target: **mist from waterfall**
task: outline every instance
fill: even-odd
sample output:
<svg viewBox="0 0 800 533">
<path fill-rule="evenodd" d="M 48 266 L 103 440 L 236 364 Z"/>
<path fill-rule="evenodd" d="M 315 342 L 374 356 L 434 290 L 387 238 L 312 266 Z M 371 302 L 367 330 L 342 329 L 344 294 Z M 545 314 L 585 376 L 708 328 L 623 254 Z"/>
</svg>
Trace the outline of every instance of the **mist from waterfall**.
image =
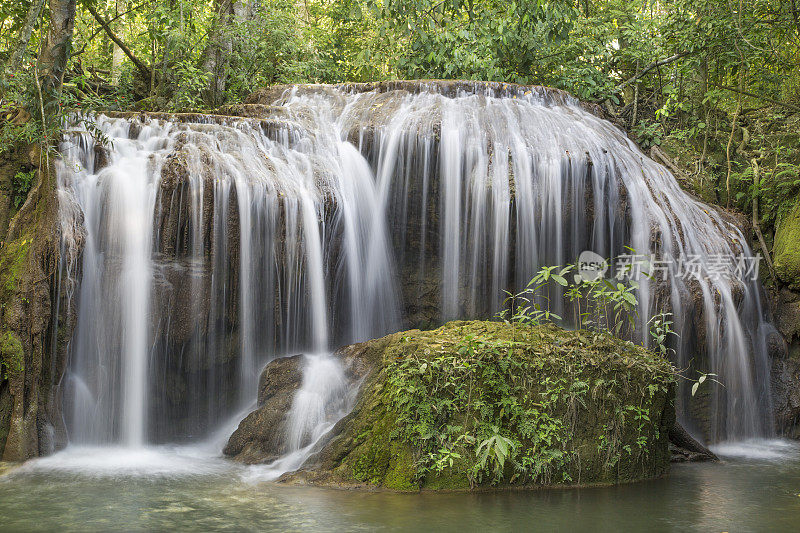
<svg viewBox="0 0 800 533">
<path fill-rule="evenodd" d="M 767 340 L 772 330 L 765 318 L 758 281 L 713 275 L 703 266 L 687 278 L 678 272 L 679 258 L 752 255 L 740 230 L 717 213 L 684 193 L 668 171 L 642 154 L 619 130 L 559 93 L 528 89 L 496 90 L 481 86 L 454 96 L 439 94 L 432 85 L 419 91 L 358 92 L 324 86 L 286 92 L 264 120 L 225 118 L 98 118 L 97 125 L 112 144 L 103 149 L 83 130 L 63 142 L 58 177 L 66 248 L 83 247 L 69 274 L 81 282 L 75 295 L 78 315 L 63 398 L 71 442 L 139 444 L 200 438 L 254 399 L 261 367 L 275 357 L 297 353 L 326 354 L 337 346 L 447 319 L 491 316 L 503 306 L 503 289 L 521 289 L 542 265 L 572 263 L 584 249 L 612 258 L 630 248 L 669 260 L 668 285 L 643 280 L 639 292 L 639 329 L 664 305 L 672 310 L 679 335 L 674 363 L 681 369 L 693 365 L 717 374 L 723 384 L 706 397 L 714 426 L 705 429 L 713 441 L 770 434 Z M 293 449 L 303 449 L 332 418 L 330 405 L 343 399 L 342 372 L 328 355 L 312 356 L 292 416 Z M 677 396 L 680 417 L 693 419 L 687 386 Z"/>
</svg>

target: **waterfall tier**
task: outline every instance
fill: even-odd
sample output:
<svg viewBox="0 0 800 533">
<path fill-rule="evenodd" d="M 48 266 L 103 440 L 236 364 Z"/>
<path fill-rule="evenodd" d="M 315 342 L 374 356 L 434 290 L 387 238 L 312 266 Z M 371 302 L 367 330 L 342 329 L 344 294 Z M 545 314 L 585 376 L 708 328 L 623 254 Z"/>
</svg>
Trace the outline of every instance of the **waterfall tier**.
<svg viewBox="0 0 800 533">
<path fill-rule="evenodd" d="M 70 439 L 75 442 L 140 444 L 199 437 L 255 397 L 259 368 L 278 355 L 321 352 L 409 327 L 429 326 L 451 318 L 489 317 L 502 308 L 505 290 L 519 290 L 541 266 L 571 263 L 586 249 L 608 258 L 627 253 L 651 254 L 663 262 L 666 282 L 640 280 L 638 322 L 642 327 L 657 309 L 671 309 L 680 341 L 676 343 L 675 365 L 712 371 L 724 385 L 689 403 L 688 386 L 678 395 L 679 416 L 714 440 L 770 434 L 767 338 L 775 332 L 764 317 L 758 282 L 713 258 L 753 256 L 741 232 L 722 215 L 683 192 L 670 172 L 643 155 L 622 132 L 561 91 L 496 84 L 394 82 L 370 85 L 293 87 L 257 93 L 249 104 L 225 110 L 244 117 L 209 115 L 98 116 L 96 125 L 108 142 L 103 147 L 81 129 L 62 143 L 59 180 L 64 245 L 83 250 L 71 266 L 71 275 L 81 280 L 75 295 L 79 318 L 71 344 L 65 399 Z M 688 256 L 698 264 L 687 273 L 680 268 Z"/>
</svg>

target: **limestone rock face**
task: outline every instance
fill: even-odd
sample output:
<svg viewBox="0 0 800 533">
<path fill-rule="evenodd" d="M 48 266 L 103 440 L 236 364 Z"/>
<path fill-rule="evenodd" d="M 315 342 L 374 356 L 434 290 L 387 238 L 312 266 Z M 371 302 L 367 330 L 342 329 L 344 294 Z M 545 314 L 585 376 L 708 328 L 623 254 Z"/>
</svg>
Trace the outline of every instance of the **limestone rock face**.
<svg viewBox="0 0 800 533">
<path fill-rule="evenodd" d="M 22 204 L 9 211 L 11 199 L 9 190 L 0 194 L 0 229 L 3 243 L 0 247 L 0 373 L 0 460 L 19 461 L 53 452 L 66 444 L 66 431 L 64 427 L 60 397 L 60 387 L 66 366 L 66 346 L 75 322 L 75 306 L 66 296 L 73 280 L 61 279 L 61 263 L 75 259 L 61 256 L 59 242 L 62 229 L 58 222 L 58 208 L 54 167 L 39 166 L 35 147 L 20 148 L 0 164 L 0 183 L 8 182 L 18 172 L 34 170 L 32 187 Z M 56 322 L 59 327 L 56 335 L 53 330 Z M 81 251 L 76 247 L 75 255 Z"/>
<path fill-rule="evenodd" d="M 773 410 L 775 417 L 776 429 L 780 435 L 795 439 L 800 438 L 800 359 L 793 357 L 782 359 L 772 359 L 771 381 L 773 396 Z"/>
<path fill-rule="evenodd" d="M 768 339 L 771 362 L 771 374 L 772 404 L 776 431 L 780 435 L 792 438 L 800 438 L 800 294 L 784 287 L 779 290 L 773 291 L 770 295 L 771 312 L 774 317 L 778 332 Z"/>
<path fill-rule="evenodd" d="M 323 438 L 300 470 L 283 474 L 283 482 L 340 486 L 380 487 L 403 491 L 425 489 L 468 489 L 482 486 L 616 483 L 659 477 L 669 471 L 668 433 L 675 423 L 673 369 L 668 362 L 631 343 L 587 331 L 567 332 L 551 326 L 513 326 L 496 322 L 451 322 L 433 331 L 410 330 L 338 350 L 353 386 L 360 386 L 354 409 Z M 244 419 L 226 446 L 225 454 L 247 463 L 274 461 L 284 450 L 285 416 L 302 379 L 298 356 L 270 362 L 261 377 L 258 409 Z M 511 441 L 505 463 L 492 469 L 481 453 L 497 434 Z M 448 449 L 451 457 L 437 463 L 442 449 Z"/>
</svg>

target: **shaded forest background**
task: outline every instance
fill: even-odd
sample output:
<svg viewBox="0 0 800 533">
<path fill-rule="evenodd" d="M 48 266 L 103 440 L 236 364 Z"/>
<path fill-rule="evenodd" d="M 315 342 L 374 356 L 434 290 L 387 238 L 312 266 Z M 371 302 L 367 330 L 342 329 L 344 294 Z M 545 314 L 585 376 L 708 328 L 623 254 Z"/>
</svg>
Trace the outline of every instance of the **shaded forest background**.
<svg viewBox="0 0 800 533">
<path fill-rule="evenodd" d="M 76 110 L 206 110 L 241 101 L 256 88 L 281 83 L 370 81 L 388 79 L 457 78 L 546 85 L 564 89 L 585 101 L 600 103 L 608 118 L 627 130 L 643 149 L 670 167 L 684 186 L 705 200 L 741 211 L 753 222 L 762 254 L 768 255 L 776 224 L 790 211 L 800 190 L 800 9 L 795 0 L 581 0 L 575 1 L 517 0 L 23 0 L 3 2 L 0 8 L 0 60 L 4 72 L 0 84 L 0 151 L 7 152 L 22 144 L 41 143 L 52 147 L 59 136 L 63 115 Z M 6 192 L 17 210 L 24 201 L 34 175 L 19 171 Z"/>
</svg>

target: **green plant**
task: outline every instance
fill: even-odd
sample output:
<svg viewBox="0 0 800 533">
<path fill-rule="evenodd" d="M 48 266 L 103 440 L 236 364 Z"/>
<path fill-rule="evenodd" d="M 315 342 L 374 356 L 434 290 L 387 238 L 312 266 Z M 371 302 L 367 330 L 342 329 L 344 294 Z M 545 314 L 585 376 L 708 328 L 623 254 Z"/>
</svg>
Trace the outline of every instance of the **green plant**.
<svg viewBox="0 0 800 533">
<path fill-rule="evenodd" d="M 644 149 L 648 149 L 653 146 L 657 146 L 661 144 L 664 136 L 664 130 L 663 125 L 656 121 L 641 120 L 633 128 L 633 132 L 640 146 Z"/>
<path fill-rule="evenodd" d="M 446 438 L 451 434 L 453 430 L 458 431 L 462 429 L 460 426 L 454 428 L 449 428 L 444 434 L 440 436 L 441 445 L 437 452 L 428 454 L 428 459 L 431 465 L 431 469 L 440 474 L 448 468 L 452 468 L 456 460 L 462 459 L 463 455 L 455 450 L 465 444 L 471 444 L 475 442 L 475 438 L 467 434 L 461 434 L 454 440 Z"/>
<path fill-rule="evenodd" d="M 202 107 L 202 93 L 207 87 L 212 76 L 211 73 L 206 72 L 189 61 L 184 60 L 178 62 L 174 68 L 176 90 L 172 99 L 171 108 L 175 110 L 188 110 Z"/>
<path fill-rule="evenodd" d="M 414 451 L 417 479 L 424 480 L 460 472 L 473 483 L 569 482 L 581 463 L 570 443 L 581 413 L 601 402 L 609 430 L 605 435 L 609 448 L 605 457 L 609 469 L 619 453 L 624 431 L 629 455 L 635 458 L 647 453 L 643 448 L 649 444 L 654 425 L 649 410 L 658 395 L 663 394 L 673 377 L 670 363 L 659 357 L 635 362 L 620 355 L 634 349 L 633 344 L 598 331 L 565 332 L 548 323 L 539 325 L 487 322 L 473 326 L 450 324 L 436 331 L 402 337 L 395 351 L 387 354 L 386 383 L 383 394 L 397 425 L 391 436 L 409 444 Z M 621 368 L 644 364 L 658 379 L 648 383 L 619 372 L 619 358 L 625 358 Z M 620 400 L 627 396 L 633 386 L 642 402 L 632 405 Z"/>
<path fill-rule="evenodd" d="M 35 169 L 28 172 L 20 172 L 16 173 L 11 182 L 12 188 L 11 197 L 12 195 L 12 203 L 15 209 L 19 209 L 23 204 L 27 198 L 29 192 L 33 185 L 34 180 L 36 173 Z"/>
<path fill-rule="evenodd" d="M 672 336 L 678 336 L 672 329 L 671 313 L 660 312 L 652 317 L 649 322 L 649 335 L 653 342 L 658 353 L 664 357 L 668 356 L 670 352 L 675 352 L 668 345 L 668 339 Z"/>
<path fill-rule="evenodd" d="M 700 386 L 703 383 L 708 380 L 716 383 L 724 387 L 722 383 L 716 379 L 717 374 L 713 373 L 699 373 L 699 377 L 693 384 L 691 390 L 691 395 L 695 396 Z"/>
<path fill-rule="evenodd" d="M 499 428 L 493 425 L 490 429 L 491 436 L 478 444 L 475 451 L 477 458 L 475 470 L 478 475 L 484 470 L 488 468 L 493 472 L 495 481 L 503 478 L 506 460 L 510 457 L 517 446 L 515 442 L 501 434 Z"/>
<path fill-rule="evenodd" d="M 554 283 L 573 307 L 573 317 L 575 326 L 579 329 L 587 328 L 597 331 L 606 331 L 620 337 L 626 331 L 622 328 L 627 327 L 630 334 L 634 332 L 638 301 L 635 294 L 639 287 L 637 281 L 631 280 L 624 283 L 599 277 L 591 278 L 576 274 L 570 278 L 570 273 L 579 271 L 576 264 L 565 266 L 543 266 L 521 292 L 515 293 L 506 291 L 505 308 L 497 316 L 508 323 L 515 324 L 535 325 L 545 322 L 562 322 L 562 317 L 551 311 L 551 291 Z"/>
</svg>

